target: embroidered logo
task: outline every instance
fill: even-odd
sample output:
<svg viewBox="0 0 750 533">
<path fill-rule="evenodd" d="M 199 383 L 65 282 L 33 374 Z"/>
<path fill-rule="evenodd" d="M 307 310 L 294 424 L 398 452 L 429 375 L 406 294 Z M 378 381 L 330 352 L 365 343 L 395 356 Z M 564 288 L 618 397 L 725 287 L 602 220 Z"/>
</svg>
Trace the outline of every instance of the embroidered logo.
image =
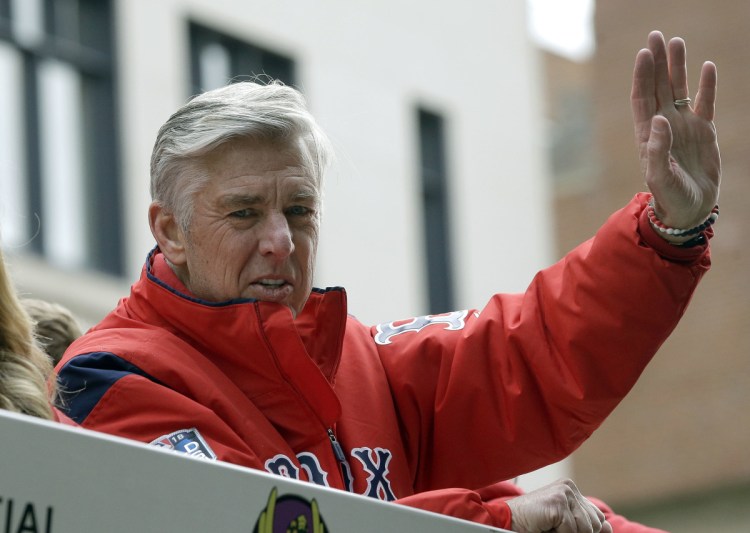
<svg viewBox="0 0 750 533">
<path fill-rule="evenodd" d="M 398 325 L 394 322 L 386 324 L 381 324 L 377 326 L 377 333 L 374 338 L 376 343 L 382 345 L 386 345 L 391 343 L 391 338 L 397 335 L 409 332 L 418 332 L 427 327 L 434 324 L 445 324 L 445 330 L 459 330 L 465 328 L 465 320 L 468 314 L 468 310 L 463 310 L 443 314 L 433 315 L 429 315 L 417 317 Z"/>
<path fill-rule="evenodd" d="M 393 455 L 390 450 L 378 447 L 374 448 L 361 447 L 351 450 L 350 455 L 357 459 L 362 468 L 362 472 L 367 475 L 367 486 L 363 495 L 387 501 L 395 500 L 396 496 L 391 486 L 389 465 Z M 328 480 L 329 474 L 323 467 L 317 456 L 311 452 L 303 452 L 296 455 L 297 462 L 283 454 L 279 454 L 265 461 L 265 470 L 273 474 L 296 480 L 300 479 L 300 475 L 303 470 L 309 481 L 324 486 L 331 486 Z M 353 493 L 354 476 L 348 461 L 340 464 L 340 470 L 345 490 Z"/>
<path fill-rule="evenodd" d="M 212 460 L 216 460 L 217 456 L 195 427 L 188 429 L 183 429 L 160 437 L 151 442 L 150 445 L 168 449 L 194 457 Z"/>
<path fill-rule="evenodd" d="M 267 460 L 264 465 L 266 470 L 271 473 L 292 479 L 299 479 L 299 469 L 290 458 L 283 454 L 278 454 L 272 458 Z M 321 477 L 324 477 L 321 472 Z"/>
<path fill-rule="evenodd" d="M 252 533 L 297 533 L 330 532 L 322 517 L 316 499 L 308 500 L 296 495 L 285 495 L 278 497 L 278 489 L 274 487 L 269 496 L 267 505 L 259 517 Z"/>
<path fill-rule="evenodd" d="M 388 467 L 392 457 L 390 450 L 377 447 L 374 450 L 366 447 L 352 449 L 351 455 L 359 460 L 368 476 L 367 481 L 368 488 L 364 495 L 386 501 L 394 501 L 396 497 L 392 490 L 390 481 L 388 476 L 390 472 Z"/>
</svg>

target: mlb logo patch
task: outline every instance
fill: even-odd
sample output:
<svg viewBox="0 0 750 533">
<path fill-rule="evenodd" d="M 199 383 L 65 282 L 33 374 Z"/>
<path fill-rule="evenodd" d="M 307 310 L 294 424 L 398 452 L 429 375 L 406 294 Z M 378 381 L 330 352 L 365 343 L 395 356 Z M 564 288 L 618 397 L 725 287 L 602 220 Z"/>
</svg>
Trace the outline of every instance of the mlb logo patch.
<svg viewBox="0 0 750 533">
<path fill-rule="evenodd" d="M 200 434 L 196 428 L 183 429 L 160 437 L 151 442 L 150 445 L 165 448 L 194 457 L 212 460 L 216 460 L 217 456 Z"/>
</svg>

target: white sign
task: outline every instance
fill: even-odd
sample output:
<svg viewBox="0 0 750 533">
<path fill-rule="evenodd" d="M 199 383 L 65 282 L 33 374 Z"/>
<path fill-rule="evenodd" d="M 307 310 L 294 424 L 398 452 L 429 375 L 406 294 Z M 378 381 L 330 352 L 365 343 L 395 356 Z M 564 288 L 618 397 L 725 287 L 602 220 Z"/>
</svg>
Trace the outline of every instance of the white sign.
<svg viewBox="0 0 750 533">
<path fill-rule="evenodd" d="M 272 533 L 292 531 L 314 533 L 407 532 L 414 533 L 503 532 L 501 530 L 340 491 L 224 463 L 205 460 L 90 431 L 56 424 L 0 410 L 0 533 L 150 533 L 191 532 Z"/>
</svg>

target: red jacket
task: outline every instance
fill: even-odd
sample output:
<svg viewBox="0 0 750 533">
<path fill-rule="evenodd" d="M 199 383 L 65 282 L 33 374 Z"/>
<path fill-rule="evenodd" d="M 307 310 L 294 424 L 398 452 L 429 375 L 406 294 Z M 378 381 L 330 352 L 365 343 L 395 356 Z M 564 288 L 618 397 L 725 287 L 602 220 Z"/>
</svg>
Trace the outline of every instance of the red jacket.
<svg viewBox="0 0 750 533">
<path fill-rule="evenodd" d="M 167 265 L 158 250 L 150 254 L 141 278 L 111 314 L 70 347 L 57 370 L 64 389 L 77 392 L 69 397 L 66 412 L 84 427 L 372 496 L 413 505 L 503 527 L 510 527 L 510 514 L 499 491 L 480 489 L 562 459 L 578 447 L 600 424 L 626 394 L 680 318 L 700 277 L 710 267 L 707 247 L 685 250 L 669 246 L 642 224 L 646 196 L 641 195 L 611 218 L 593 238 L 535 277 L 525 294 L 494 295 L 483 309 L 417 318 L 369 328 L 347 314 L 344 289 L 315 290 L 296 321 L 283 305 L 250 300 L 209 303 L 193 298 Z"/>
</svg>

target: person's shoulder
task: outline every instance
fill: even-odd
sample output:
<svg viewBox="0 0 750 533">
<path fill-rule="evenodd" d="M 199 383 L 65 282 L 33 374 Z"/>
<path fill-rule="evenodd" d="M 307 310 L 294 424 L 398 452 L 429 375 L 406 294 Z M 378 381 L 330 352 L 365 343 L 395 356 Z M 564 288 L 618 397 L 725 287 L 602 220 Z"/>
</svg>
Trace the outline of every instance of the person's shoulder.
<svg viewBox="0 0 750 533">
<path fill-rule="evenodd" d="M 359 318 L 352 314 L 347 314 L 347 328 L 360 329 L 365 331 L 369 330 L 369 326 L 368 326 L 361 322 Z"/>
<path fill-rule="evenodd" d="M 69 346 L 58 365 L 58 369 L 67 364 L 70 360 L 84 355 L 96 353 L 109 353 L 130 361 L 140 361 L 144 358 L 157 352 L 165 358 L 171 353 L 180 353 L 187 348 L 186 342 L 163 328 L 151 327 L 143 325 L 145 327 L 110 327 L 104 328 L 94 327 L 77 339 Z"/>
<path fill-rule="evenodd" d="M 344 337 L 344 345 L 350 349 L 355 346 L 357 346 L 359 351 L 365 351 L 371 349 L 372 341 L 371 326 L 365 324 L 353 315 L 347 314 L 346 327 Z"/>
<path fill-rule="evenodd" d="M 108 351 L 112 346 L 127 345 L 131 346 L 143 341 L 155 335 L 156 333 L 147 329 L 135 328 L 115 328 L 97 329 L 93 328 L 82 335 L 71 344 L 65 354 L 65 358 L 69 358 L 71 354 L 93 351 Z"/>
<path fill-rule="evenodd" d="M 62 411 L 56 407 L 52 407 L 53 415 L 53 420 L 64 425 L 72 426 L 76 427 L 80 427 L 78 423 L 73 420 Z"/>
</svg>

